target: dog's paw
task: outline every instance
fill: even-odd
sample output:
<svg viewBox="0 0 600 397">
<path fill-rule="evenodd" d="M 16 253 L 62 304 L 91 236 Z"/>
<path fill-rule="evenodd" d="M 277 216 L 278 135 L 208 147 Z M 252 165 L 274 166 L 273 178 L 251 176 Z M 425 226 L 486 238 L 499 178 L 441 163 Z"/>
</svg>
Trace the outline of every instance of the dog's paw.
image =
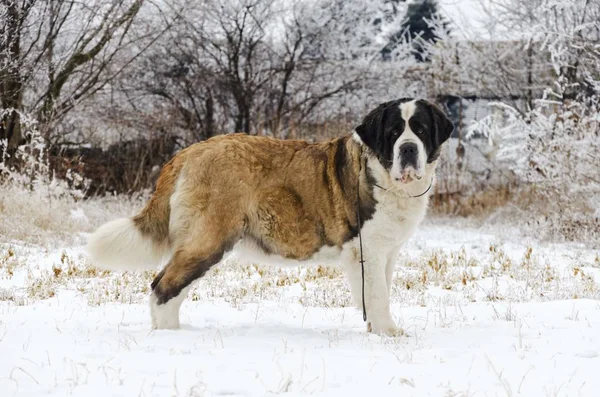
<svg viewBox="0 0 600 397">
<path fill-rule="evenodd" d="M 393 323 L 383 324 L 378 326 L 374 325 L 369 321 L 367 324 L 367 332 L 376 334 L 382 336 L 396 337 L 403 336 L 405 333 L 403 329 L 397 326 Z"/>
<path fill-rule="evenodd" d="M 150 297 L 151 330 L 156 330 L 167 329 L 172 330 L 180 328 L 179 315 L 179 307 L 173 299 L 164 304 L 158 304 L 158 300 L 153 292 Z"/>
</svg>

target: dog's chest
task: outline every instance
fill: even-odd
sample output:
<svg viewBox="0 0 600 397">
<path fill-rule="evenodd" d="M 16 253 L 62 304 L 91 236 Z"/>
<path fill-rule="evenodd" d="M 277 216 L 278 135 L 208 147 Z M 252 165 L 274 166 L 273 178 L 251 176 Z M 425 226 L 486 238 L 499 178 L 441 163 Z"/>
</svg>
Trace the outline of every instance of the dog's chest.
<svg viewBox="0 0 600 397">
<path fill-rule="evenodd" d="M 389 193 L 379 195 L 373 216 L 371 219 L 365 222 L 361 231 L 362 233 L 363 244 L 373 244 L 381 250 L 392 249 L 396 248 L 403 244 L 415 232 L 416 228 L 423 219 L 425 215 L 427 206 L 427 197 L 417 198 L 400 198 Z"/>
</svg>

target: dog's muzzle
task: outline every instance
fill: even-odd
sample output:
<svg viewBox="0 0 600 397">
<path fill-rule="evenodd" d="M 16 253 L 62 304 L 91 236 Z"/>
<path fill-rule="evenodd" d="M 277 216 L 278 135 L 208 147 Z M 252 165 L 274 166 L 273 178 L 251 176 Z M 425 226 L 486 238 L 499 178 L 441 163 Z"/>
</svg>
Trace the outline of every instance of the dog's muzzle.
<svg viewBox="0 0 600 397">
<path fill-rule="evenodd" d="M 411 165 L 415 170 L 417 168 L 418 152 L 418 148 L 416 144 L 411 142 L 406 142 L 401 145 L 399 150 L 401 163 L 401 169 L 405 169 Z"/>
<path fill-rule="evenodd" d="M 395 178 L 403 183 L 408 183 L 414 180 L 418 180 L 422 177 L 418 170 L 418 164 L 419 150 L 417 144 L 412 142 L 406 142 L 401 145 L 399 149 L 400 165 L 400 171 L 401 169 L 400 178 Z"/>
</svg>

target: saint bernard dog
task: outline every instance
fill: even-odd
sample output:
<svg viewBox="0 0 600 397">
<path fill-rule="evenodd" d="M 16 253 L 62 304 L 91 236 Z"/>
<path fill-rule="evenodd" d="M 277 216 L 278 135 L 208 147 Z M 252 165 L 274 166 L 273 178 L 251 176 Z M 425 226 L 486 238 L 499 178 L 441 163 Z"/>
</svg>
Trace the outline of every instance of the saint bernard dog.
<svg viewBox="0 0 600 397">
<path fill-rule="evenodd" d="M 439 108 L 426 101 L 405 98 L 384 103 L 369 113 L 352 134 L 324 142 L 312 143 L 239 134 L 221 135 L 193 145 L 179 152 L 162 170 L 153 195 L 143 210 L 136 216 L 112 221 L 102 226 L 88 238 L 88 251 L 94 265 L 114 270 L 154 269 L 164 258 L 169 261 L 151 283 L 152 292 L 150 298 L 152 328 L 157 329 L 178 329 L 180 307 L 192 283 L 202 277 L 230 251 L 237 251 L 240 258 L 279 264 L 324 263 L 338 264 L 345 270 L 355 303 L 366 307 L 367 330 L 382 335 L 398 335 L 402 333 L 392 318 L 389 297 L 395 263 L 401 246 L 413 233 L 425 215 L 435 176 L 435 169 L 441 146 L 451 135 L 453 125 Z M 359 228 L 361 233 L 364 262 L 364 296 L 360 261 Z"/>
</svg>

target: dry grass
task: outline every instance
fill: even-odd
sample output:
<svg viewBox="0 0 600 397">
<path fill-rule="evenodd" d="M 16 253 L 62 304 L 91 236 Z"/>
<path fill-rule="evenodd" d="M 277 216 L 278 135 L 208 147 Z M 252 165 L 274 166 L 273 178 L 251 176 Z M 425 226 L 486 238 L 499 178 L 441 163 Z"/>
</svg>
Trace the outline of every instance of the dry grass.
<svg viewBox="0 0 600 397">
<path fill-rule="evenodd" d="M 23 305 L 36 300 L 51 298 L 65 291 L 73 291 L 84 297 L 91 306 L 112 302 L 137 303 L 146 302 L 154 272 L 116 274 L 90 267 L 85 256 L 77 251 L 64 250 L 60 247 L 79 245 L 85 240 L 82 232 L 92 231 L 96 226 L 110 218 L 130 215 L 144 203 L 140 198 L 111 197 L 82 201 L 67 198 L 39 201 L 39 192 L 17 191 L 0 199 L 3 221 L 0 234 L 7 243 L 0 244 L 0 299 Z M 557 263 L 547 263 L 542 254 L 531 247 L 519 257 L 508 255 L 501 246 L 491 245 L 487 251 L 469 254 L 465 249 L 449 251 L 424 251 L 417 257 L 401 257 L 392 289 L 392 300 L 403 305 L 427 305 L 442 296 L 453 301 L 475 302 L 480 301 L 501 301 L 516 302 L 534 300 L 600 297 L 598 286 L 593 277 L 600 266 L 600 254 L 590 263 L 579 263 L 567 271 L 561 270 Z M 232 258 L 214 269 L 193 288 L 190 296 L 192 300 L 224 300 L 237 307 L 267 299 L 284 302 L 298 302 L 307 306 L 332 307 L 352 306 L 349 290 L 340 269 L 322 266 L 291 269 L 256 265 L 240 265 Z M 501 200 L 490 191 L 471 202 L 478 202 L 483 213 Z M 61 255 L 53 254 L 58 248 Z M 17 287 L 5 287 L 11 284 Z"/>
<path fill-rule="evenodd" d="M 431 213 L 435 215 L 444 215 L 457 216 L 497 224 L 508 224 L 520 227 L 522 231 L 541 240 L 556 241 L 573 241 L 588 242 L 596 246 L 600 240 L 600 218 L 596 210 L 590 206 L 590 197 L 583 194 L 571 194 L 551 188 L 530 185 L 522 186 L 505 185 L 498 187 L 487 187 L 481 190 L 468 194 L 464 194 L 460 192 L 433 194 L 431 201 Z"/>
<path fill-rule="evenodd" d="M 510 256 L 500 246 L 490 245 L 487 253 L 471 256 L 464 249 L 446 252 L 438 250 L 424 253 L 417 258 L 401 257 L 396 272 L 392 289 L 392 301 L 403 306 L 430 306 L 439 299 L 456 304 L 475 302 L 521 302 L 565 299 L 600 298 L 600 286 L 593 277 L 598 267 L 598 257 L 591 263 L 580 263 L 562 270 L 543 261 L 531 246 L 520 257 Z M 292 268 L 239 264 L 232 258 L 214 269 L 194 286 L 188 298 L 193 301 L 224 301 L 238 308 L 265 300 L 302 304 L 308 307 L 347 307 L 352 305 L 350 293 L 342 273 L 339 269 L 325 266 Z M 88 266 L 84 256 L 63 253 L 58 261 L 49 268 L 34 268 L 13 251 L 0 251 L 0 279 L 9 279 L 20 272 L 25 276 L 24 288 L 0 289 L 0 299 L 22 305 L 56 296 L 61 291 L 74 291 L 93 306 L 109 303 L 145 303 L 150 292 L 149 286 L 156 273 L 113 273 Z"/>
<path fill-rule="evenodd" d="M 509 204 L 514 198 L 514 189 L 507 185 L 499 187 L 488 187 L 471 194 L 463 194 L 459 192 L 447 193 L 436 193 L 432 196 L 431 203 L 431 209 L 433 214 L 483 218 L 491 215 L 500 208 L 502 208 Z"/>
<path fill-rule="evenodd" d="M 44 189 L 28 190 L 21 187 L 1 185 L 2 193 L 0 197 L 0 234 L 3 242 L 12 242 L 20 244 L 29 244 L 44 245 L 51 242 L 55 248 L 60 244 L 70 244 L 82 241 L 80 233 L 85 232 L 90 232 L 107 219 L 107 214 L 111 219 L 120 216 L 130 216 L 138 209 L 142 207 L 147 193 L 128 198 L 121 196 L 108 196 L 91 200 L 80 200 L 69 196 L 57 197 Z"/>
<path fill-rule="evenodd" d="M 583 192 L 572 192 L 553 187 L 530 186 L 517 190 L 511 206 L 503 209 L 499 214 L 510 221 L 520 219 L 529 232 L 539 238 L 562 241 L 573 241 L 588 242 L 596 247 L 600 241 L 600 212 L 590 204 L 594 196 Z"/>
</svg>

